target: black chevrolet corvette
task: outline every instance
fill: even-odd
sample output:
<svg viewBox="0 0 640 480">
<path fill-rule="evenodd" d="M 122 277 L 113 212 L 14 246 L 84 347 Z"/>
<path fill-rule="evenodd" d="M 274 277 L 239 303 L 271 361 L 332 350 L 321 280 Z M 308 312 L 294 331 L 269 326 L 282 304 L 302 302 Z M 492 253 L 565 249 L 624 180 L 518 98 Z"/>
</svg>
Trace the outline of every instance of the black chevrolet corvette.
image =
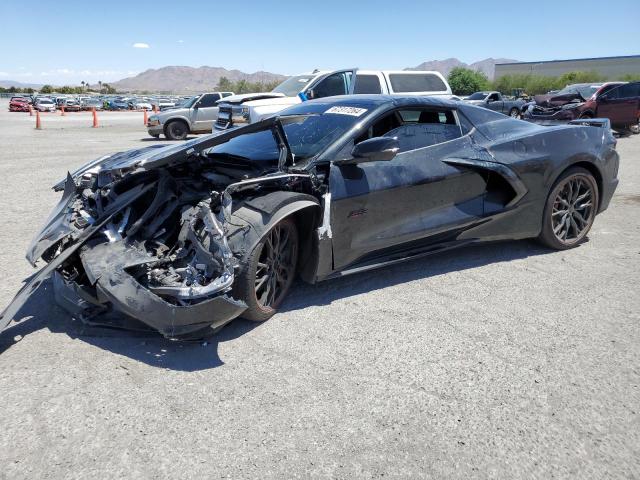
<svg viewBox="0 0 640 480">
<path fill-rule="evenodd" d="M 169 338 L 198 338 L 238 316 L 262 322 L 274 314 L 297 275 L 309 283 L 367 270 L 475 242 L 536 237 L 550 248 L 565 249 L 580 245 L 589 231 L 597 214 L 606 209 L 617 185 L 618 157 L 607 120 L 593 119 L 566 126 L 542 127 L 466 104 L 425 97 L 398 97 L 357 95 L 309 101 L 285 110 L 280 115 L 251 125 L 172 146 L 157 146 L 115 154 L 87 164 L 53 188 L 63 191 L 62 199 L 28 249 L 27 258 L 34 266 L 39 258 L 47 264 L 32 277 L 0 317 L 0 329 L 4 329 L 38 285 L 52 275 L 56 300 L 74 316 L 92 324 L 122 324 L 122 320 L 155 329 Z"/>
</svg>

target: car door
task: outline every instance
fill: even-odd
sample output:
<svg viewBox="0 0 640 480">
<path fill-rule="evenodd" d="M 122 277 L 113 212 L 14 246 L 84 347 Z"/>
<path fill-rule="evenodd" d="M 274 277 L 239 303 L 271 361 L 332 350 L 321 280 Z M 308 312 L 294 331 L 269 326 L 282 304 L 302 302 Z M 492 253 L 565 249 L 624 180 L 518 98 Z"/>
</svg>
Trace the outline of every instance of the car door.
<svg viewBox="0 0 640 480">
<path fill-rule="evenodd" d="M 482 174 L 472 169 L 445 163 L 446 158 L 486 158 L 490 156 L 473 144 L 469 135 L 462 135 L 458 124 L 436 127 L 449 133 L 436 135 L 424 146 L 423 138 L 433 126 L 402 125 L 384 134 L 397 137 L 402 148 L 393 160 L 350 165 L 331 165 L 329 182 L 331 195 L 330 211 L 333 248 L 334 268 L 338 269 L 387 255 L 411 245 L 427 245 L 455 239 L 459 232 L 478 223 L 483 213 L 486 182 Z"/>
<path fill-rule="evenodd" d="M 307 99 L 315 99 L 341 95 L 353 94 L 355 84 L 354 80 L 357 69 L 346 69 L 332 72 L 320 78 L 311 85 L 305 92 Z"/>
<path fill-rule="evenodd" d="M 192 130 L 196 132 L 203 131 L 208 132 L 212 131 L 214 121 L 217 119 L 218 112 L 219 110 L 216 102 L 221 98 L 219 94 L 215 93 L 216 94 L 206 94 L 202 96 L 194 106 L 193 111 L 193 121 Z"/>
<path fill-rule="evenodd" d="M 488 96 L 487 101 L 487 108 L 502 113 L 503 109 L 503 103 L 504 103 L 501 99 L 499 94 L 497 93 L 493 93 Z"/>
<path fill-rule="evenodd" d="M 612 126 L 625 127 L 634 124 L 638 122 L 638 113 L 640 93 L 640 82 L 632 82 L 615 88 L 600 96 L 597 100 L 596 115 L 602 118 L 609 118 L 611 122 Z"/>
</svg>

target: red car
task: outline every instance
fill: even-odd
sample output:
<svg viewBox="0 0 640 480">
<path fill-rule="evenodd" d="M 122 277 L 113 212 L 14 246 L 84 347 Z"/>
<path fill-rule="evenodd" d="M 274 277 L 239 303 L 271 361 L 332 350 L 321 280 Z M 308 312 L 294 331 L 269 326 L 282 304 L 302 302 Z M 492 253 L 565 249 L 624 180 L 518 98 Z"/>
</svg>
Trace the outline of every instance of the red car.
<svg viewBox="0 0 640 480">
<path fill-rule="evenodd" d="M 639 133 L 640 111 L 640 82 L 611 82 L 600 85 L 584 84 L 569 85 L 560 91 L 553 94 L 535 96 L 535 102 L 529 104 L 523 116 L 525 120 L 546 124 L 571 121 L 577 119 L 606 118 L 610 120 L 613 129 L 624 131 L 629 130 L 635 133 Z"/>
<path fill-rule="evenodd" d="M 9 111 L 14 112 L 28 112 L 30 107 L 29 100 L 24 97 L 11 97 L 9 105 Z"/>
</svg>

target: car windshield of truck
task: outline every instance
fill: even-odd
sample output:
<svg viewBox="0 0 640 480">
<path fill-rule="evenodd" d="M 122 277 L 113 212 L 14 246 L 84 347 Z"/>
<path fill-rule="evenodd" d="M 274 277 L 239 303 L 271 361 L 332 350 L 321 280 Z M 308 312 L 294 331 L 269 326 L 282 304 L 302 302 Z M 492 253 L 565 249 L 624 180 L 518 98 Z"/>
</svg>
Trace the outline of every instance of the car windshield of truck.
<svg viewBox="0 0 640 480">
<path fill-rule="evenodd" d="M 199 96 L 193 96 L 178 103 L 177 106 L 184 108 L 191 108 L 196 101 L 201 97 Z"/>
<path fill-rule="evenodd" d="M 295 97 L 298 93 L 302 91 L 307 84 L 313 79 L 313 75 L 300 75 L 291 77 L 286 80 L 272 90 L 273 93 L 281 93 L 289 97 Z"/>
<path fill-rule="evenodd" d="M 287 139 L 296 163 L 309 159 L 320 153 L 351 128 L 360 118 L 346 114 L 338 114 L 326 113 L 320 114 L 284 116 L 280 117 Z M 207 157 L 212 158 L 219 156 L 223 158 L 234 158 L 247 160 L 255 162 L 264 162 L 277 161 L 279 154 L 278 147 L 271 128 L 265 126 L 265 130 L 238 136 L 225 143 L 213 147 L 206 153 Z"/>
<path fill-rule="evenodd" d="M 482 92 L 477 92 L 466 98 L 469 100 L 484 100 L 487 96 L 489 94 Z"/>
</svg>

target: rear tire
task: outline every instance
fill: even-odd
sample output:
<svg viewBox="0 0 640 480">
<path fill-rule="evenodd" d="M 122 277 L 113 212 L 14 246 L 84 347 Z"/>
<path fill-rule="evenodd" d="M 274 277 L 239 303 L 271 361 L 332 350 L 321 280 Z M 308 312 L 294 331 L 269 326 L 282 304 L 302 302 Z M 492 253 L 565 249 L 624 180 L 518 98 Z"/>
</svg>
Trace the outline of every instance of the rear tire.
<svg viewBox="0 0 640 480">
<path fill-rule="evenodd" d="M 285 218 L 270 229 L 263 237 L 256 246 L 241 262 L 240 270 L 234 284 L 234 297 L 246 302 L 248 308 L 241 316 L 246 319 L 259 322 L 265 321 L 274 315 L 289 291 L 297 270 L 298 248 L 298 232 L 295 222 L 290 218 Z"/>
<path fill-rule="evenodd" d="M 165 128 L 165 136 L 170 140 L 184 140 L 187 136 L 189 132 L 188 125 L 184 121 L 178 120 L 175 120 L 168 122 Z"/>
<path fill-rule="evenodd" d="M 562 250 L 572 248 L 580 244 L 586 237 L 589 232 L 595 218 L 599 202 L 599 194 L 597 184 L 593 176 L 588 170 L 578 167 L 572 167 L 562 174 L 552 187 L 547 199 L 544 210 L 542 231 L 538 239 L 543 244 L 553 249 Z"/>
</svg>

